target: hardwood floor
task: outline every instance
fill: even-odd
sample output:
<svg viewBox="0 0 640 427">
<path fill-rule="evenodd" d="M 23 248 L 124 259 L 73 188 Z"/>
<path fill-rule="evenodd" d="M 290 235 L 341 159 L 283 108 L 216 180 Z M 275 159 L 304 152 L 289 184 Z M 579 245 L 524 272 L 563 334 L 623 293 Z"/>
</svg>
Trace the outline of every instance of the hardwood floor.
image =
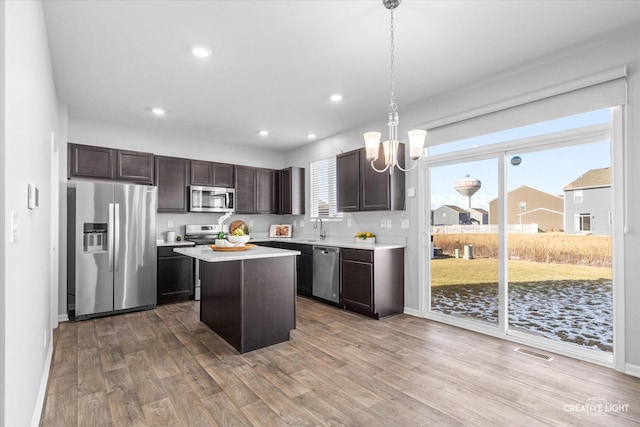
<svg viewBox="0 0 640 427">
<path fill-rule="evenodd" d="M 146 426 L 169 425 L 198 426 L 360 425 L 367 426 L 496 425 L 635 425 L 640 424 L 640 379 L 558 355 L 550 362 L 514 352 L 515 344 L 419 318 L 403 315 L 377 321 L 298 297 L 298 328 L 291 333 L 291 341 L 241 355 L 199 321 L 199 303 L 191 302 L 162 306 L 154 310 L 74 323 L 62 323 L 54 335 L 54 354 L 41 426 Z M 629 405 L 608 407 L 611 411 L 599 414 L 583 411 L 589 399 L 605 399 L 609 405 Z"/>
</svg>

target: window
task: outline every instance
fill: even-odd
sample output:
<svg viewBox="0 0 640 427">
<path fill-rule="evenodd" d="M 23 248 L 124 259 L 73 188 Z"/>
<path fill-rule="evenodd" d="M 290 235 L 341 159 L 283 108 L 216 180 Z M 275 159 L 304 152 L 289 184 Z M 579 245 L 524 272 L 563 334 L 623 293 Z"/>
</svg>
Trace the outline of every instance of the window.
<svg viewBox="0 0 640 427">
<path fill-rule="evenodd" d="M 310 194 L 311 218 L 336 219 L 342 217 L 342 213 L 337 212 L 336 171 L 336 160 L 333 156 L 332 158 L 315 161 L 310 163 Z"/>
<path fill-rule="evenodd" d="M 583 191 L 581 190 L 577 190 L 575 191 L 574 192 L 574 203 L 582 203 L 583 201 Z"/>
<path fill-rule="evenodd" d="M 588 213 L 583 213 L 579 214 L 576 214 L 574 220 L 574 225 L 575 231 L 586 232 L 591 231 L 590 223 L 591 217 L 592 216 Z"/>
<path fill-rule="evenodd" d="M 521 211 L 525 211 L 526 209 L 526 202 L 520 202 L 519 205 L 519 210 Z"/>
</svg>

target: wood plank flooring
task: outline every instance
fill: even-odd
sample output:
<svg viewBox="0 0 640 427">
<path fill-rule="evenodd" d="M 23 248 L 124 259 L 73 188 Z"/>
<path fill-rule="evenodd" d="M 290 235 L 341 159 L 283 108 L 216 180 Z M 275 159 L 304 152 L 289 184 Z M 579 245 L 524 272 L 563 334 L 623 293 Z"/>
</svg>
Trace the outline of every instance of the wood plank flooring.
<svg viewBox="0 0 640 427">
<path fill-rule="evenodd" d="M 289 342 L 241 355 L 199 321 L 199 302 L 190 302 L 162 306 L 158 309 L 74 323 L 62 323 L 54 334 L 54 354 L 41 426 L 282 426 L 333 426 L 534 425 L 638 425 L 640 421 L 640 379 L 597 366 L 559 356 L 550 362 L 514 352 L 515 344 L 405 314 L 377 321 L 298 297 L 297 326 Z M 600 413 L 580 411 L 590 399 L 605 399 L 609 405 L 628 405 L 626 411 Z"/>
</svg>

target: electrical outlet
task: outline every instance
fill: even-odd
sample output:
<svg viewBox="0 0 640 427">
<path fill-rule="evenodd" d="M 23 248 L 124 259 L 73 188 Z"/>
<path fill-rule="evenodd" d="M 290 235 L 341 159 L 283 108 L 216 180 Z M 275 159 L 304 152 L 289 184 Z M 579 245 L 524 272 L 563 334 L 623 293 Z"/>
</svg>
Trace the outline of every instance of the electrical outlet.
<svg viewBox="0 0 640 427">
<path fill-rule="evenodd" d="M 385 227 L 386 222 L 383 218 L 381 221 L 381 228 L 384 229 Z"/>
<path fill-rule="evenodd" d="M 293 222 L 293 227 L 295 228 L 297 226 L 297 222 L 295 219 Z"/>
<path fill-rule="evenodd" d="M 352 225 L 351 218 L 348 218 L 347 221 L 347 226 L 349 229 Z"/>
<path fill-rule="evenodd" d="M 402 219 L 401 224 L 401 228 L 406 229 L 410 228 L 410 222 L 409 218 L 404 218 L 406 219 Z"/>
<path fill-rule="evenodd" d="M 168 220 L 167 223 L 167 227 L 169 228 L 173 228 L 174 224 L 175 223 L 171 220 Z"/>
<path fill-rule="evenodd" d="M 416 196 L 416 189 L 414 187 L 410 187 L 408 188 L 407 189 L 407 197 L 412 198 Z"/>
<path fill-rule="evenodd" d="M 392 221 L 391 219 L 387 219 L 386 222 L 386 228 L 392 228 Z"/>
<path fill-rule="evenodd" d="M 253 220 L 250 220 L 249 223 L 249 227 L 253 227 L 254 223 Z"/>
</svg>

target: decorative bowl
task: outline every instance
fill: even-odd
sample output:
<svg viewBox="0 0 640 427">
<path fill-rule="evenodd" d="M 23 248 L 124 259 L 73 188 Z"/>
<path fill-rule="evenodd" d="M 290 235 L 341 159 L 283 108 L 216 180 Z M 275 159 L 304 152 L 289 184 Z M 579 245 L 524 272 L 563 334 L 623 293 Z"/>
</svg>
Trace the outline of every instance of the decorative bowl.
<svg viewBox="0 0 640 427">
<path fill-rule="evenodd" d="M 239 236 L 229 235 L 227 238 L 230 243 L 247 243 L 250 239 L 250 235 Z"/>
</svg>

